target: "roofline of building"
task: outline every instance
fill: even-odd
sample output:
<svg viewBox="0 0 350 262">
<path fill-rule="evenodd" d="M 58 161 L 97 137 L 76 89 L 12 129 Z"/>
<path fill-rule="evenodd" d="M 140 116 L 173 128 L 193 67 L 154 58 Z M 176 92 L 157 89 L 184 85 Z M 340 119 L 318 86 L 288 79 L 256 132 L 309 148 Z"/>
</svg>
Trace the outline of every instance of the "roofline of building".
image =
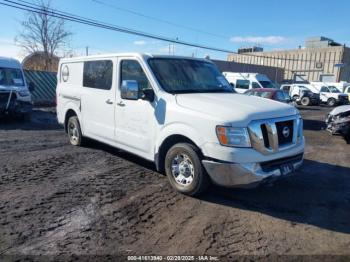
<svg viewBox="0 0 350 262">
<path fill-rule="evenodd" d="M 240 53 L 242 54 L 235 53 L 231 53 L 228 55 L 243 55 L 241 56 L 248 55 L 246 56 L 252 55 L 256 55 L 258 56 L 259 54 L 264 55 L 268 54 L 285 53 L 305 52 L 315 51 L 315 52 L 338 49 L 346 49 L 350 51 L 350 48 L 345 46 L 329 46 L 331 47 L 313 48 L 306 48 L 298 49 L 300 48 L 292 49 L 279 50 L 269 51 L 256 52 L 246 53 Z"/>
</svg>

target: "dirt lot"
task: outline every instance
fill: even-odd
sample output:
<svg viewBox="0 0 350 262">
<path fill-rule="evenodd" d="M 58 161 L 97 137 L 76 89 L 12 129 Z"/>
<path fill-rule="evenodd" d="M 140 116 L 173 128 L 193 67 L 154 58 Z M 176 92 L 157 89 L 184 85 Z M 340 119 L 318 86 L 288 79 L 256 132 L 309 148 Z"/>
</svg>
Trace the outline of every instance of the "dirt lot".
<svg viewBox="0 0 350 262">
<path fill-rule="evenodd" d="M 323 118 L 330 109 L 323 107 L 313 107 L 300 110 L 305 120 L 305 134 L 307 142 L 305 164 L 295 176 L 278 181 L 272 186 L 264 186 L 249 190 L 212 187 L 208 193 L 199 199 L 184 196 L 172 191 L 164 176 L 156 172 L 153 165 L 139 158 L 96 142 L 91 142 L 88 147 L 78 148 L 70 145 L 62 129 L 55 124 L 55 114 L 36 109 L 31 123 L 26 124 L 1 120 L 0 135 L 0 255 L 49 255 L 66 255 L 73 259 L 78 255 L 108 255 L 112 261 L 117 254 L 142 255 L 214 255 L 228 261 L 240 255 L 255 255 L 267 258 L 272 255 L 303 255 L 307 254 L 350 255 L 350 146 L 340 137 L 331 137 L 323 128 Z"/>
</svg>

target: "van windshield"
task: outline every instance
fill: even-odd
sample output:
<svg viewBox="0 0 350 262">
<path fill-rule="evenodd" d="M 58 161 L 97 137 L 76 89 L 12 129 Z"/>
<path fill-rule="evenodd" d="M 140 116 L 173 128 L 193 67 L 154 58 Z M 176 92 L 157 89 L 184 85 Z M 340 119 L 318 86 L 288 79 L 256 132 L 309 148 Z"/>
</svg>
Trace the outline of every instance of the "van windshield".
<svg viewBox="0 0 350 262">
<path fill-rule="evenodd" d="M 259 81 L 259 82 L 263 87 L 264 88 L 276 88 L 276 86 L 270 81 Z"/>
<path fill-rule="evenodd" d="M 6 68 L 0 67 L 0 85 L 5 86 L 24 86 L 24 82 L 22 74 L 22 71 L 19 69 L 10 68 Z"/>
<path fill-rule="evenodd" d="M 328 86 L 329 89 L 331 93 L 340 93 L 340 91 L 334 86 Z"/>
<path fill-rule="evenodd" d="M 155 76 L 163 89 L 167 92 L 175 94 L 180 93 L 200 93 L 225 92 L 234 93 L 233 89 L 223 75 L 219 71 L 215 65 L 209 62 L 191 59 L 173 58 L 150 58 L 148 62 Z"/>
</svg>

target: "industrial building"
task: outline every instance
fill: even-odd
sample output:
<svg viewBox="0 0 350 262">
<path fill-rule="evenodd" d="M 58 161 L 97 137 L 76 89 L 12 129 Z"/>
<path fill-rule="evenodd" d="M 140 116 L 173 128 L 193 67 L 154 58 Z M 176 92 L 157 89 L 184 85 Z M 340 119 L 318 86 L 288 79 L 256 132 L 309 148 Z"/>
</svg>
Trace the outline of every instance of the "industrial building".
<svg viewBox="0 0 350 262">
<path fill-rule="evenodd" d="M 350 82 L 350 48 L 336 42 L 331 39 L 324 37 L 314 37 L 306 39 L 305 47 L 299 47 L 298 49 L 263 52 L 260 47 L 258 51 L 248 51 L 251 50 L 257 50 L 256 48 L 248 48 L 240 49 L 237 54 L 233 53 L 228 55 L 228 61 L 239 63 L 275 67 L 284 69 L 284 80 L 289 81 L 293 81 L 298 80 L 300 75 L 304 79 L 311 81 L 321 81 L 325 82 L 344 81 Z"/>
</svg>

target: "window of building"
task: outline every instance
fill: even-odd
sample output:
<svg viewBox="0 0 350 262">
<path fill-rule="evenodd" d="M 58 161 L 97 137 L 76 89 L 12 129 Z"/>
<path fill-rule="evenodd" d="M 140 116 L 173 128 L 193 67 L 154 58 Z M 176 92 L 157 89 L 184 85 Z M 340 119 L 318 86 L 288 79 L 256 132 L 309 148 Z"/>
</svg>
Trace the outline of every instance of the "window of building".
<svg viewBox="0 0 350 262">
<path fill-rule="evenodd" d="M 83 85 L 85 87 L 100 89 L 106 90 L 110 90 L 112 86 L 112 78 L 113 66 L 113 62 L 109 60 L 101 60 L 99 61 L 92 61 L 84 62 Z"/>
</svg>

